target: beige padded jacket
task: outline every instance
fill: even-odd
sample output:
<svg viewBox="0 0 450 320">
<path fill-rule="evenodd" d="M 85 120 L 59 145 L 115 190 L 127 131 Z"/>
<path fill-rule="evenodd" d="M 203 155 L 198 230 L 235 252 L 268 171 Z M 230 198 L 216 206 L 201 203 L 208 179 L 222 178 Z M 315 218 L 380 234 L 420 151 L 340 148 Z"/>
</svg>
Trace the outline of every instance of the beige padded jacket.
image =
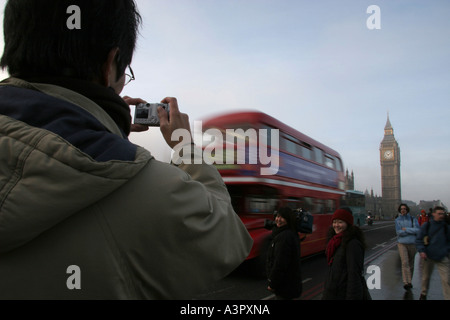
<svg viewBox="0 0 450 320">
<path fill-rule="evenodd" d="M 97 162 L 56 134 L 27 124 L 0 114 L 0 299 L 176 299 L 191 298 L 194 293 L 231 272 L 247 257 L 253 242 L 246 229 L 232 208 L 226 187 L 216 168 L 205 164 L 176 166 L 156 161 L 146 149 L 138 147 L 134 161 L 117 161 Z M 90 112 L 110 131 L 120 133 L 111 119 L 98 105 L 77 93 L 57 86 L 25 83 L 21 81 L 14 81 L 8 85 L 37 90 L 74 104 Z"/>
</svg>

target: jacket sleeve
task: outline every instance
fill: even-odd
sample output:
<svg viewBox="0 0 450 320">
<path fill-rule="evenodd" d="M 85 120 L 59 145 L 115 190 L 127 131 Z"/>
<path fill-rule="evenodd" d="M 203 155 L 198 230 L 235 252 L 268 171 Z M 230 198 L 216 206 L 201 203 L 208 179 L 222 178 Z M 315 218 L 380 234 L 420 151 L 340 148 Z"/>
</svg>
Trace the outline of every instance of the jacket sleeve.
<svg viewBox="0 0 450 320">
<path fill-rule="evenodd" d="M 243 223 L 234 211 L 225 185 L 218 171 L 212 166 L 204 164 L 181 165 L 178 167 L 153 160 L 121 191 L 129 196 L 128 202 L 115 202 L 114 211 L 123 210 L 123 215 L 108 216 L 109 222 L 121 252 L 137 295 L 149 299 L 186 299 L 225 276 L 242 263 L 248 255 L 253 242 Z"/>
<path fill-rule="evenodd" d="M 402 229 L 401 221 L 397 218 L 395 221 L 395 229 L 398 236 L 403 236 L 405 235 L 405 231 L 403 230 Z"/>
</svg>

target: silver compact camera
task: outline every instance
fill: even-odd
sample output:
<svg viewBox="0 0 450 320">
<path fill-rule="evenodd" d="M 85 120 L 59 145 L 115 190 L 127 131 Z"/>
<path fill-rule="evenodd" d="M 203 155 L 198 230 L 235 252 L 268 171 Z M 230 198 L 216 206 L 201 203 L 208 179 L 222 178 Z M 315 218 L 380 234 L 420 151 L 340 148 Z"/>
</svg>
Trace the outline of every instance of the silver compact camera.
<svg viewBox="0 0 450 320">
<path fill-rule="evenodd" d="M 157 110 L 159 106 L 163 107 L 169 116 L 169 104 L 159 103 L 141 103 L 136 106 L 135 111 L 134 124 L 140 124 L 150 126 L 160 126 L 160 122 Z"/>
</svg>

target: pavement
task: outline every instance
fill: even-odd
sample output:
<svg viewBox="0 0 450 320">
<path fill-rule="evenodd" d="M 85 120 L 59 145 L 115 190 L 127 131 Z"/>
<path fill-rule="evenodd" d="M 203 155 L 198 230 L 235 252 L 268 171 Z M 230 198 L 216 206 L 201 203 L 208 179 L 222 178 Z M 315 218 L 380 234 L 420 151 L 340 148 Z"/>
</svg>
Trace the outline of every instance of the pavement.
<svg viewBox="0 0 450 320">
<path fill-rule="evenodd" d="M 373 300 L 418 300 L 421 292 L 421 273 L 419 265 L 420 257 L 418 253 L 416 254 L 414 272 L 412 282 L 413 288 L 407 292 L 403 287 L 403 285 L 401 270 L 401 264 L 396 244 L 383 254 L 371 261 L 366 266 L 366 271 L 369 266 L 378 266 L 381 280 L 381 286 L 378 290 L 377 288 L 370 289 L 370 293 Z M 430 281 L 430 285 L 427 297 L 427 300 L 444 300 L 439 273 L 435 267 Z M 366 274 L 366 279 L 367 279 L 376 273 Z"/>
</svg>

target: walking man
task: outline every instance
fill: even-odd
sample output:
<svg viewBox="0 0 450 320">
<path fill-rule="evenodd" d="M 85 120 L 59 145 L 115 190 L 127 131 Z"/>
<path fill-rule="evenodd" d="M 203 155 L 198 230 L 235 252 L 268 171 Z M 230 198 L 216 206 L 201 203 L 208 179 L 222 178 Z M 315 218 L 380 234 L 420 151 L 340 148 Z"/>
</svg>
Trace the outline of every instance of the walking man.
<svg viewBox="0 0 450 320">
<path fill-rule="evenodd" d="M 445 221 L 445 208 L 437 206 L 432 210 L 432 219 L 421 227 L 419 234 L 416 240 L 417 248 L 423 261 L 422 284 L 422 288 L 420 300 L 426 300 L 430 282 L 430 278 L 435 265 L 436 265 L 440 275 L 444 297 L 445 300 L 450 300 L 450 268 L 449 264 L 450 242 L 450 236 L 449 227 Z"/>
</svg>

